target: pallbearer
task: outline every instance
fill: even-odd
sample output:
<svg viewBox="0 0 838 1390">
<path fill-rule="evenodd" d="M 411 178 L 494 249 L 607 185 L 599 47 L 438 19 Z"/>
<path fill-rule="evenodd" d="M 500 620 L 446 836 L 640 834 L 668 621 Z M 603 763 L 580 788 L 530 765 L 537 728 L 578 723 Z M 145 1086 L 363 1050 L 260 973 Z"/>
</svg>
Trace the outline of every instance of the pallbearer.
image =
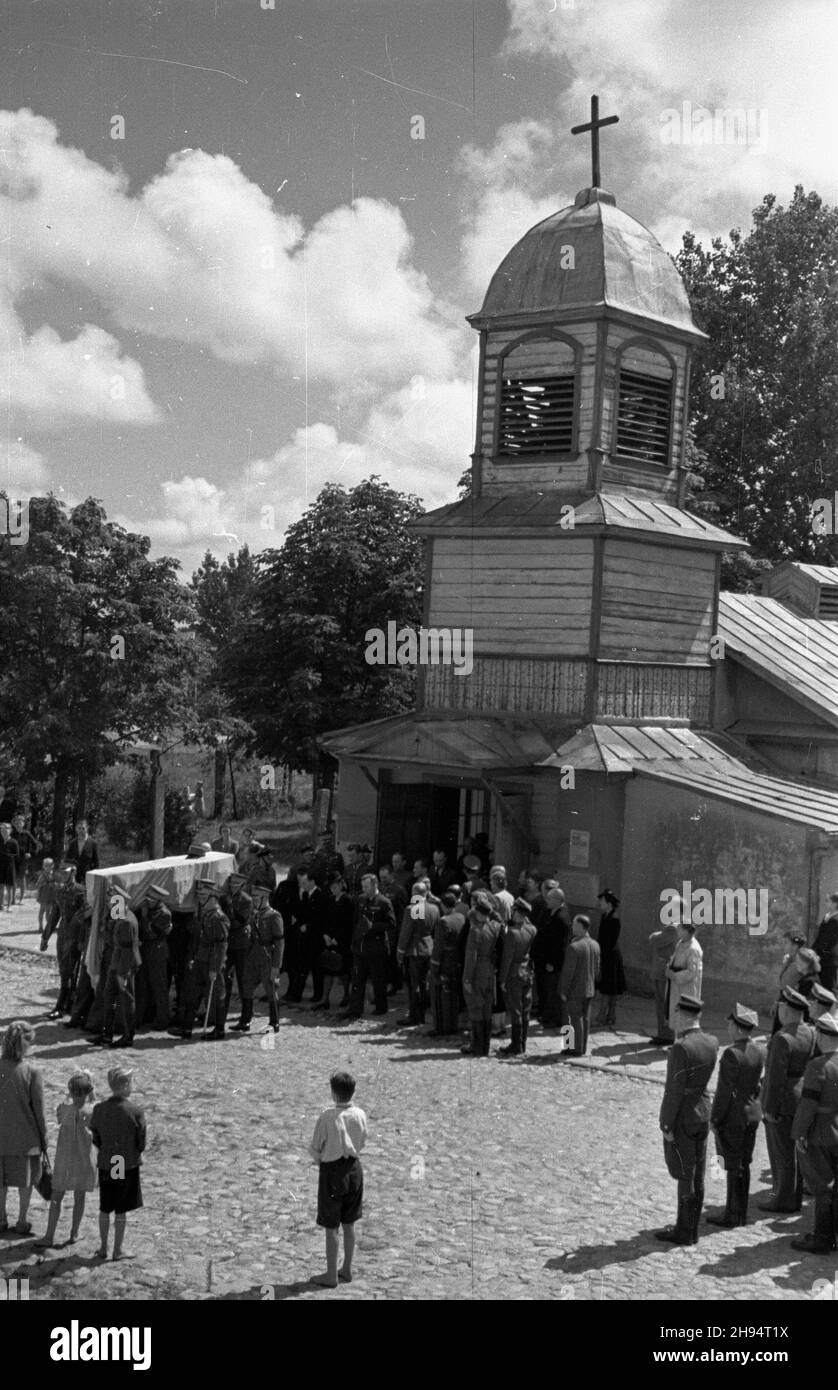
<svg viewBox="0 0 838 1390">
<path fill-rule="evenodd" d="M 167 1030 L 170 1022 L 168 967 L 168 938 L 172 929 L 172 915 L 167 905 L 168 897 L 167 890 L 153 883 L 146 890 L 137 910 L 139 930 L 141 965 L 137 978 L 137 1018 L 140 1026 L 147 1021 L 153 1009 L 153 1027 L 158 1030 Z"/>
<path fill-rule="evenodd" d="M 820 1055 L 809 1062 L 804 1075 L 802 1096 L 793 1120 L 792 1135 L 798 1150 L 800 1166 L 814 1196 L 814 1232 L 791 1241 L 792 1248 L 813 1253 L 828 1253 L 835 1250 L 838 1233 L 838 1019 L 827 1012 L 814 1023 Z"/>
<path fill-rule="evenodd" d="M 725 1227 L 734 1227 L 746 1223 L 750 1180 L 750 1168 L 758 1126 L 762 1116 L 760 1101 L 760 1083 L 765 1061 L 765 1045 L 754 1041 L 752 1035 L 758 1024 L 758 1013 L 737 1003 L 728 1017 L 728 1036 L 731 1043 L 722 1054 L 718 1081 L 711 1114 L 711 1122 L 719 1155 L 725 1164 L 727 1188 L 725 1209 L 721 1215 L 706 1217 L 709 1223 Z"/>
<path fill-rule="evenodd" d="M 103 998 L 103 1015 L 102 1034 L 94 1040 L 108 1046 L 131 1047 L 133 1043 L 136 1019 L 134 980 L 141 961 L 139 946 L 139 928 L 136 916 L 128 906 L 131 897 L 125 890 L 114 888 L 111 911 L 112 921 L 112 949 Z M 118 1041 L 113 1042 L 115 1026 L 121 1020 L 122 1034 Z M 120 900 L 122 905 L 116 908 Z"/>
<path fill-rule="evenodd" d="M 278 1004 L 278 988 L 284 950 L 284 932 L 282 916 L 268 903 L 270 890 L 264 885 L 250 885 L 250 894 L 253 900 L 253 911 L 250 924 L 250 942 L 244 968 L 242 1015 L 232 1031 L 248 1032 L 253 1015 L 253 1001 L 256 988 L 260 984 L 267 994 L 269 1003 L 269 1026 L 275 1033 L 279 1027 Z"/>
<path fill-rule="evenodd" d="M 235 977 L 239 998 L 243 1005 L 245 994 L 244 975 L 246 962 L 251 942 L 251 919 L 254 911 L 252 891 L 247 891 L 247 880 L 243 874 L 233 872 L 228 879 L 223 900 L 223 908 L 230 921 L 225 977 L 225 1018 L 229 1007 Z"/>
<path fill-rule="evenodd" d="M 196 884 L 197 912 L 196 925 L 190 945 L 190 956 L 185 984 L 184 1021 L 182 1028 L 170 1030 L 171 1034 L 186 1040 L 191 1039 L 193 1026 L 199 1005 L 206 998 L 208 1002 L 208 1023 L 213 1025 L 213 1038 L 224 1038 L 224 970 L 230 922 L 219 906 L 217 885 L 210 878 L 200 878 Z"/>
<path fill-rule="evenodd" d="M 660 1127 L 663 1134 L 665 1159 L 670 1176 L 677 1180 L 678 1208 L 676 1224 L 654 1233 L 657 1239 L 681 1245 L 697 1244 L 699 1222 L 704 1198 L 704 1183 L 711 1105 L 707 1087 L 714 1070 L 718 1049 L 718 1039 L 702 1031 L 700 1017 L 703 1004 L 698 997 L 685 994 L 680 996 L 675 1011 L 676 1040 L 669 1051 L 665 1091 L 660 1113 Z"/>
</svg>

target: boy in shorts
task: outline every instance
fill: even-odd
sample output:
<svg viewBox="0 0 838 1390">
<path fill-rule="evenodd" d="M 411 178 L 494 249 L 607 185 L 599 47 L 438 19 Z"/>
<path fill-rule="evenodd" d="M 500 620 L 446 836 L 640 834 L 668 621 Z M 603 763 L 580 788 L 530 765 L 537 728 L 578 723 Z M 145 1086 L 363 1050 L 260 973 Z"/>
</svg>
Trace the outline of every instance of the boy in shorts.
<svg viewBox="0 0 838 1390">
<path fill-rule="evenodd" d="M 95 1255 L 101 1259 L 107 1259 L 110 1215 L 114 1213 L 114 1234 L 113 1261 L 130 1258 L 123 1249 L 127 1213 L 143 1206 L 140 1182 L 141 1156 L 146 1144 L 146 1127 L 143 1111 L 129 1099 L 132 1082 L 132 1071 L 115 1065 L 108 1072 L 108 1081 L 113 1095 L 93 1108 L 90 1125 L 93 1142 L 98 1151 L 100 1206 L 99 1227 L 101 1244 Z"/>
<path fill-rule="evenodd" d="M 334 1105 L 321 1114 L 316 1124 L 310 1150 L 313 1159 L 319 1166 L 317 1224 L 326 1229 L 326 1274 L 312 1277 L 310 1283 L 334 1289 L 340 1282 L 351 1282 L 355 1243 L 354 1224 L 362 1215 L 363 1175 L 359 1154 L 366 1140 L 367 1126 L 365 1112 L 352 1102 L 357 1082 L 349 1072 L 343 1071 L 332 1074 L 330 1084 Z M 344 1239 L 344 1261 L 339 1271 L 338 1260 L 341 1225 Z"/>
</svg>

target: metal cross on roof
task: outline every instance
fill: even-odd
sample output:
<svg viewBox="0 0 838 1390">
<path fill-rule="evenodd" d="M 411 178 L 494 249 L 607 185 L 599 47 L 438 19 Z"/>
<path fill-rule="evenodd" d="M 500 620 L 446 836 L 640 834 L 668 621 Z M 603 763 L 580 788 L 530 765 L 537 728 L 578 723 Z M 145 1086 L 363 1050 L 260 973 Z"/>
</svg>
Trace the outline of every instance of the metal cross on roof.
<svg viewBox="0 0 838 1390">
<path fill-rule="evenodd" d="M 600 187 L 599 129 L 603 127 L 619 122 L 619 116 L 613 116 L 599 120 L 599 103 L 597 95 L 591 95 L 591 118 L 589 122 L 572 128 L 570 133 L 575 134 L 591 131 L 592 159 L 592 187 Z"/>
</svg>

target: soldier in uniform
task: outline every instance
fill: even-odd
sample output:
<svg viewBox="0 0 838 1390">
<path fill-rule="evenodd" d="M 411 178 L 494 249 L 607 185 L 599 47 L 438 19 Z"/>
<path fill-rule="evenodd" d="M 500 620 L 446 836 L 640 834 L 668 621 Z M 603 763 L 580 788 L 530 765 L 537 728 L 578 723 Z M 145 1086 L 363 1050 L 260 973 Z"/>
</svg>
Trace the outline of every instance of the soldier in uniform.
<svg viewBox="0 0 838 1390">
<path fill-rule="evenodd" d="M 168 964 L 168 939 L 172 930 L 172 915 L 167 905 L 168 895 L 166 889 L 152 883 L 147 889 L 137 909 L 139 932 L 141 965 L 137 975 L 137 1019 L 140 1026 L 147 1022 L 152 1008 L 154 1013 L 153 1027 L 157 1030 L 167 1030 L 170 1022 Z"/>
<path fill-rule="evenodd" d="M 511 1043 L 498 1050 L 498 1057 L 517 1057 L 525 1054 L 532 999 L 533 967 L 531 953 L 537 931 L 531 920 L 531 904 L 521 896 L 513 899 L 511 921 L 504 934 L 499 983 L 511 1021 Z"/>
<path fill-rule="evenodd" d="M 279 1029 L 278 988 L 283 959 L 284 941 L 284 929 L 282 917 L 268 902 L 270 891 L 267 886 L 250 884 L 250 889 L 253 905 L 249 928 L 249 943 L 244 968 L 241 1017 L 232 1031 L 249 1032 L 253 1013 L 254 993 L 259 984 L 266 991 L 269 1003 L 269 1027 L 275 1032 Z"/>
<path fill-rule="evenodd" d="M 494 914 L 492 902 L 485 891 L 472 892 L 468 918 L 469 924 L 463 972 L 463 988 L 471 1027 L 471 1044 L 460 1049 L 465 1055 L 488 1056 L 490 1050 L 491 1022 L 494 1003 L 498 950 L 504 924 Z"/>
<path fill-rule="evenodd" d="M 190 946 L 184 994 L 183 1028 L 169 1030 L 170 1034 L 186 1040 L 191 1039 L 194 1022 L 200 1004 L 205 996 L 208 1000 L 207 1015 L 213 1026 L 213 1039 L 224 1038 L 224 970 L 230 922 L 219 905 L 217 886 L 211 878 L 199 878 L 196 884 L 197 911 Z"/>
<path fill-rule="evenodd" d="M 757 1131 L 762 1114 L 759 1098 L 761 1078 L 765 1061 L 765 1046 L 751 1037 L 758 1024 L 758 1013 L 737 1003 L 728 1017 L 728 1035 L 730 1044 L 722 1054 L 718 1081 L 710 1118 L 718 1153 L 726 1168 L 726 1202 L 723 1214 L 706 1217 L 709 1223 L 728 1228 L 746 1224 L 750 1181 L 750 1167 Z"/>
<path fill-rule="evenodd" d="M 702 1031 L 700 1019 L 703 1002 L 695 995 L 681 994 L 675 1010 L 676 1039 L 669 1052 L 664 1096 L 660 1112 L 660 1127 L 663 1134 L 665 1159 L 670 1176 L 677 1180 L 678 1205 L 676 1224 L 655 1232 L 656 1239 L 680 1245 L 697 1244 L 700 1217 L 703 1204 L 707 1141 L 711 1111 L 710 1099 L 707 1087 L 714 1070 L 718 1049 L 718 1039 Z"/>
<path fill-rule="evenodd" d="M 805 997 L 787 984 L 782 990 L 778 1003 L 779 1030 L 771 1037 L 768 1047 L 761 1100 L 766 1130 L 766 1138 L 773 1182 L 773 1192 L 766 1201 L 758 1204 L 761 1210 L 772 1212 L 797 1212 L 801 1209 L 803 1180 L 792 1135 L 793 1118 L 802 1093 L 804 1072 L 815 1050 L 815 1032 L 803 1019 L 808 1005 Z"/>
<path fill-rule="evenodd" d="M 804 1075 L 802 1095 L 793 1120 L 792 1137 L 796 1144 L 801 1168 L 814 1197 L 814 1232 L 792 1240 L 792 1248 L 810 1253 L 828 1253 L 835 1250 L 838 1236 L 838 1018 L 826 1012 L 815 1023 L 820 1055 L 808 1062 Z"/>
<path fill-rule="evenodd" d="M 81 925 L 76 920 L 76 927 L 79 932 L 78 938 L 79 968 L 71 1006 L 70 1018 L 61 1025 L 66 1028 L 84 1028 L 93 1005 L 95 991 L 87 967 L 86 960 L 92 926 L 93 906 L 85 903 Z"/>
<path fill-rule="evenodd" d="M 94 1037 L 91 1041 L 98 1042 L 102 1041 L 105 1003 L 105 991 L 107 983 L 114 943 L 114 913 L 124 909 L 129 896 L 126 891 L 117 885 L 109 885 L 107 889 L 106 906 L 99 924 L 99 939 L 101 943 L 99 954 L 99 969 L 92 1002 L 84 1030 L 94 1033 Z M 121 907 L 116 904 L 116 899 L 121 899 Z"/>
<path fill-rule="evenodd" d="M 387 1013 L 387 967 L 390 937 L 395 926 L 392 902 L 379 891 L 377 876 L 368 872 L 362 880 L 362 895 L 357 904 L 351 944 L 353 963 L 353 977 L 349 1004 L 339 1011 L 338 1017 L 361 1017 L 364 1009 L 367 982 L 372 982 L 375 1005 L 374 1012 L 379 1015 Z"/>
<path fill-rule="evenodd" d="M 245 995 L 244 972 L 251 941 L 250 925 L 253 913 L 253 883 L 249 884 L 244 875 L 234 871 L 229 877 L 222 900 L 222 906 L 230 922 L 225 973 L 225 1018 L 229 1009 L 234 977 L 243 1011 Z"/>
<path fill-rule="evenodd" d="M 833 991 L 824 987 L 819 981 L 813 985 L 808 1000 L 809 1023 L 815 1024 L 817 1020 L 826 1014 L 831 1014 L 838 1017 L 838 999 Z M 816 1050 L 819 1050 L 819 1038 L 816 1042 Z"/>
<path fill-rule="evenodd" d="M 430 967 L 430 991 L 433 1026 L 432 1035 L 441 1036 L 458 1032 L 459 1021 L 461 978 L 461 939 L 466 927 L 466 909 L 454 891 L 444 891 L 441 901 L 442 913 L 435 927 Z"/>
<path fill-rule="evenodd" d="M 83 910 L 85 899 L 83 887 L 75 881 L 74 865 L 69 865 L 66 870 L 67 878 L 59 889 L 47 928 L 42 938 L 40 950 L 44 951 L 53 928 L 57 927 L 56 953 L 60 979 L 59 995 L 49 1017 L 56 1018 L 69 1011 L 74 985 L 80 940 L 84 921 L 76 922 L 76 914 Z"/>
<path fill-rule="evenodd" d="M 132 1047 L 136 1021 L 134 980 L 141 961 L 139 946 L 139 925 L 136 915 L 127 905 L 130 900 L 129 894 L 123 890 L 114 890 L 110 911 L 112 922 L 112 950 L 104 988 L 102 1032 L 91 1041 L 107 1046 Z M 114 1033 L 118 1008 L 122 1023 L 122 1036 L 114 1043 Z"/>
</svg>

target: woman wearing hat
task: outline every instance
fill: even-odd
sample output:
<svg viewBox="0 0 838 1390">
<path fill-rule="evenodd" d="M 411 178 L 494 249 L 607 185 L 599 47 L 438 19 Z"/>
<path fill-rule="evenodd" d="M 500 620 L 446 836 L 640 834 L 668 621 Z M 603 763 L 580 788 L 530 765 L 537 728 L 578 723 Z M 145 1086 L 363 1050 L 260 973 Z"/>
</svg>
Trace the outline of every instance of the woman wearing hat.
<svg viewBox="0 0 838 1390">
<path fill-rule="evenodd" d="M 616 997 L 626 992 L 626 982 L 621 951 L 618 944 L 621 928 L 621 921 L 617 911 L 620 899 L 610 890 L 605 890 L 597 896 L 603 910 L 598 929 L 598 939 L 601 954 L 599 990 L 601 1002 L 597 1025 L 616 1027 Z"/>
</svg>

